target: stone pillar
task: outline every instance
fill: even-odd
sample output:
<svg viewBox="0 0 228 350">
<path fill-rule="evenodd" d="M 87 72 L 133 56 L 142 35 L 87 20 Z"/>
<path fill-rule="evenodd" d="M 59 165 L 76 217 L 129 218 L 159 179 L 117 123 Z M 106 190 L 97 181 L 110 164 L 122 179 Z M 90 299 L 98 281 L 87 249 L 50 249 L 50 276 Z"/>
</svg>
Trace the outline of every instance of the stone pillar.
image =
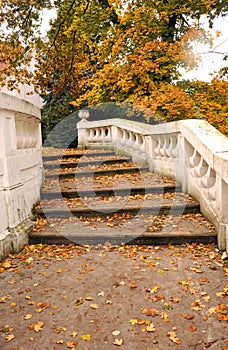
<svg viewBox="0 0 228 350">
<path fill-rule="evenodd" d="M 87 110 L 80 110 L 78 113 L 79 118 L 81 118 L 81 121 L 77 123 L 78 137 L 78 148 L 80 149 L 84 149 L 88 146 L 87 141 L 87 135 L 88 137 L 86 130 L 87 132 L 87 120 L 89 117 L 89 111 Z"/>
</svg>

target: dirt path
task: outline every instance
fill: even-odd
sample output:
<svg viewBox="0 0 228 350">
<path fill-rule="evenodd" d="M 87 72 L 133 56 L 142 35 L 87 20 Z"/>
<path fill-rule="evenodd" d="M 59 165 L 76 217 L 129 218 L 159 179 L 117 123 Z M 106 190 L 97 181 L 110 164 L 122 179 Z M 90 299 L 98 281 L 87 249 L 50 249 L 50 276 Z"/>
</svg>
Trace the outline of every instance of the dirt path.
<svg viewBox="0 0 228 350">
<path fill-rule="evenodd" d="M 26 247 L 21 254 L 12 256 L 0 264 L 0 350 L 65 350 L 69 349 L 86 350 L 110 350 L 114 349 L 131 350 L 165 350 L 169 349 L 194 350 L 228 350 L 228 309 L 226 305 L 228 292 L 227 281 L 228 270 L 214 245 L 187 245 L 179 247 L 143 247 L 129 246 L 113 247 L 108 244 L 99 247 L 53 246 L 34 245 Z"/>
</svg>

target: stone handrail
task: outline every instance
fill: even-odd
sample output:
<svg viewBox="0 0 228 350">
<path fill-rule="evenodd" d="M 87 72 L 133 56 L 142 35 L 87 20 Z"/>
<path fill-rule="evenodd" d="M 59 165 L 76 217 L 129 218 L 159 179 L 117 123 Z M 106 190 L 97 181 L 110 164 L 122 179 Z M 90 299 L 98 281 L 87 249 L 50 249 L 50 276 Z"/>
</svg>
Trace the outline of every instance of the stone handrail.
<svg viewBox="0 0 228 350">
<path fill-rule="evenodd" d="M 148 164 L 151 171 L 175 178 L 182 186 L 182 190 L 191 195 L 199 201 L 201 207 L 201 211 L 215 226 L 218 236 L 218 245 L 221 250 L 228 250 L 228 139 L 205 121 L 201 120 L 186 120 L 155 125 L 150 125 L 117 118 L 113 119 L 94 121 L 81 120 L 77 125 L 78 131 L 78 143 L 80 148 L 93 147 L 110 147 L 114 149 L 117 154 L 125 154 L 131 156 L 133 161 Z"/>
<path fill-rule="evenodd" d="M 19 251 L 27 242 L 27 230 L 32 224 L 29 220 L 33 206 L 39 199 L 42 180 L 41 134 L 40 120 L 41 116 L 39 107 L 29 102 L 22 99 L 0 91 L 0 204 L 1 208 L 0 231 L 0 260 L 12 252 Z"/>
</svg>

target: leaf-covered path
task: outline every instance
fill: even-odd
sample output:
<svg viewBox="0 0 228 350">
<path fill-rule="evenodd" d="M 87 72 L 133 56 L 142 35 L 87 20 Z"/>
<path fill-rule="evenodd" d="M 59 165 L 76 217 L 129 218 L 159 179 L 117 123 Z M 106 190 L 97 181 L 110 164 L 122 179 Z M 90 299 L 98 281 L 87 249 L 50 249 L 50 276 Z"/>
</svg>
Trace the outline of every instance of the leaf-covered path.
<svg viewBox="0 0 228 350">
<path fill-rule="evenodd" d="M 84 350 L 105 349 L 140 350 L 164 350 L 168 349 L 195 350 L 228 350 L 228 309 L 226 305 L 228 292 L 227 279 L 228 270 L 224 261 L 214 245 L 186 244 L 178 247 L 170 246 L 149 247 L 127 246 L 112 246 L 108 244 L 94 247 L 88 246 L 78 247 L 73 245 L 63 246 L 29 245 L 19 254 L 11 256 L 0 264 L 0 301 L 1 305 L 0 318 L 0 350 L 64 350 L 71 349 Z"/>
</svg>

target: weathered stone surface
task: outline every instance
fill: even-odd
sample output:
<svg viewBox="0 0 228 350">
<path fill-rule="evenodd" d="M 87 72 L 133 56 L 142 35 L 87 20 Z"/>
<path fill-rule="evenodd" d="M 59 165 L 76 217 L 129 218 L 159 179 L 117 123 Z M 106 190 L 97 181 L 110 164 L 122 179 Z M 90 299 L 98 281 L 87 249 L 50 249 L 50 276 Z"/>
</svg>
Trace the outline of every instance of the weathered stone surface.
<svg viewBox="0 0 228 350">
<path fill-rule="evenodd" d="M 26 222 L 30 216 L 33 205 L 40 199 L 40 190 L 42 179 L 42 163 L 41 148 L 40 111 L 39 107 L 17 97 L 4 93 L 0 92 L 0 205 L 1 209 L 0 216 L 0 259 L 12 252 L 19 251 L 28 241 L 26 229 L 18 230 L 19 225 Z"/>
</svg>

